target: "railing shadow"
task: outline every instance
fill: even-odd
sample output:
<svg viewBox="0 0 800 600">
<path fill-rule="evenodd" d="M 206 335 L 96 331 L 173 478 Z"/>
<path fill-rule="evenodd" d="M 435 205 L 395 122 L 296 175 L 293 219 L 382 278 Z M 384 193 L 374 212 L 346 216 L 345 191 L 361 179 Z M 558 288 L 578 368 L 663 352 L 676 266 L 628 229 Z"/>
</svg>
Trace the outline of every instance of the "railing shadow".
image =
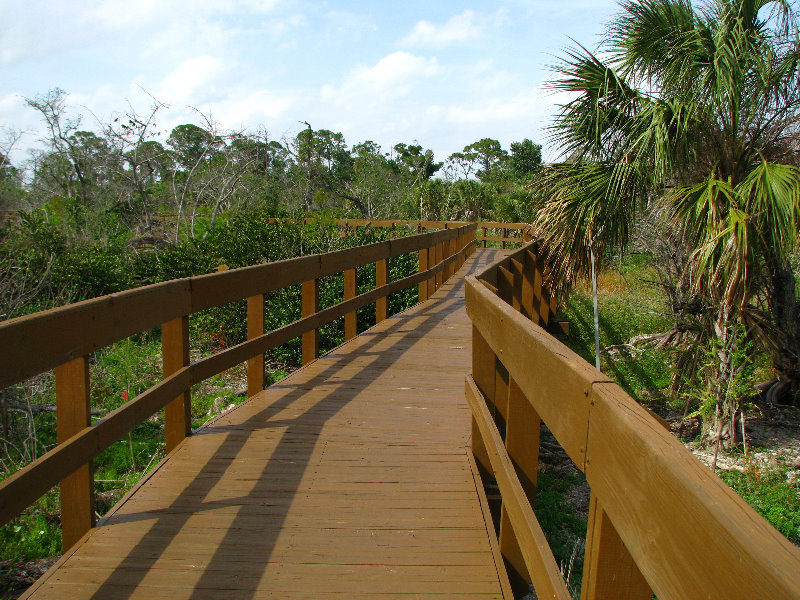
<svg viewBox="0 0 800 600">
<path fill-rule="evenodd" d="M 225 418 L 197 432 L 195 436 L 224 435 L 225 439 L 188 485 L 178 493 L 173 502 L 165 509 L 140 512 L 119 511 L 108 519 L 105 525 L 111 527 L 129 522 L 155 519 L 154 523 L 96 590 L 92 598 L 123 597 L 125 588 L 132 594 L 157 565 L 166 550 L 181 534 L 194 514 L 232 507 L 236 512 L 196 582 L 190 598 L 207 598 L 209 590 L 231 590 L 239 598 L 252 598 L 270 560 L 294 498 L 307 471 L 325 425 L 378 377 L 384 373 L 420 339 L 450 315 L 464 307 L 463 278 L 492 262 L 494 253 L 484 251 L 463 267 L 458 275 L 440 289 L 435 298 L 388 319 L 379 330 L 367 330 L 355 341 L 334 350 L 320 359 L 315 368 L 321 370 L 310 379 L 298 378 L 302 386 L 290 377 L 271 387 L 285 394 L 240 423 Z M 227 471 L 236 465 L 237 457 L 255 431 L 275 428 L 284 430 L 257 477 L 249 493 L 243 496 L 216 500 L 208 499 L 212 491 Z M 269 521 L 269 526 L 257 530 L 258 544 L 248 554 L 246 570 L 232 574 L 231 563 L 243 566 L 241 532 L 255 523 Z M 377 356 L 387 360 L 371 360 L 363 367 L 350 380 L 332 382 L 331 378 L 344 366 L 360 358 Z M 308 394 L 310 389 L 323 392 L 313 404 L 294 418 L 276 418 Z M 258 396 L 235 410 L 251 410 L 264 397 Z M 171 466 L 169 460 L 157 475 L 168 481 Z M 265 507 L 271 494 L 280 495 L 282 502 Z M 388 335 L 394 335 L 391 345 L 377 347 Z M 184 441 L 186 452 L 191 447 L 192 439 Z"/>
</svg>

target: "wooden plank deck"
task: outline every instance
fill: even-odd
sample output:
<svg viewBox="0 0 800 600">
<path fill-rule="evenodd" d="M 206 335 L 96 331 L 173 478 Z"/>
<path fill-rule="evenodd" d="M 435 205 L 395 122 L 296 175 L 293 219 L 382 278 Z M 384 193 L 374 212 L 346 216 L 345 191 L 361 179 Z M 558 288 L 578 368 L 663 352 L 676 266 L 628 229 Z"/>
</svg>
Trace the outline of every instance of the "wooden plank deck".
<svg viewBox="0 0 800 600">
<path fill-rule="evenodd" d="M 506 579 L 487 529 L 487 515 L 469 450 L 470 412 L 464 396 L 464 376 L 470 369 L 471 326 L 464 309 L 463 276 L 494 260 L 495 250 L 478 251 L 428 302 L 387 320 L 259 394 L 183 442 L 159 467 L 115 508 L 100 527 L 90 532 L 23 597 L 28 598 L 194 598 L 337 598 L 511 598 Z"/>
</svg>

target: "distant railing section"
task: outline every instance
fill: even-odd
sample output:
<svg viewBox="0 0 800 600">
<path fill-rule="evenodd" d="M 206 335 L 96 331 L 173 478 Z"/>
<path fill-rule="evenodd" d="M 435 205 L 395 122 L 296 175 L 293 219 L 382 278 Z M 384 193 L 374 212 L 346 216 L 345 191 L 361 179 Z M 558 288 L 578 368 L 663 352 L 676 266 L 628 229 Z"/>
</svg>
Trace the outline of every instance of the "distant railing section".
<svg viewBox="0 0 800 600">
<path fill-rule="evenodd" d="M 634 599 L 649 600 L 654 592 L 658 598 L 800 598 L 800 552 L 680 444 L 660 422 L 608 378 L 542 329 L 556 311 L 547 273 L 535 243 L 531 243 L 466 280 L 466 308 L 473 325 L 472 374 L 466 378 L 466 394 L 473 413 L 472 450 L 485 481 L 495 480 L 502 499 L 499 521 L 499 546 L 517 591 L 525 593 L 531 580 L 539 598 L 572 598 L 532 508 L 536 494 L 540 425 L 543 421 L 578 468 L 585 473 L 591 493 L 581 598 Z"/>
<path fill-rule="evenodd" d="M 490 221 L 445 221 L 423 220 L 375 219 L 336 219 L 337 224 L 347 229 L 351 227 L 355 229 L 370 225 L 374 227 L 393 227 L 408 226 L 421 233 L 431 230 L 445 229 L 459 227 L 474 223 L 476 227 L 476 238 L 480 246 L 486 248 L 488 243 L 499 243 L 504 250 L 510 244 L 526 242 L 531 240 L 531 226 L 526 223 L 521 223 Z M 19 211 L 3 209 L 0 213 L 0 224 L 6 221 L 19 222 Z M 151 216 L 152 221 L 164 221 L 175 218 L 166 216 Z M 301 220 L 305 224 L 311 224 L 315 219 L 305 218 Z M 283 220 L 295 220 L 274 218 L 270 221 Z"/>
<path fill-rule="evenodd" d="M 486 248 L 488 243 L 499 243 L 504 250 L 511 243 L 523 243 L 531 240 L 531 226 L 526 223 L 513 223 L 490 221 L 446 221 L 424 220 L 346 219 L 336 219 L 336 223 L 346 230 L 351 227 L 355 230 L 359 227 L 408 227 L 420 233 L 432 229 L 444 229 L 464 226 L 473 223 L 476 227 L 476 239 L 481 247 Z M 313 223 L 314 219 L 306 218 L 301 221 L 305 224 Z"/>
<path fill-rule="evenodd" d="M 319 327 L 343 316 L 346 340 L 356 336 L 356 309 L 375 302 L 377 323 L 387 317 L 387 296 L 406 288 L 418 285 L 419 301 L 424 301 L 452 275 L 475 248 L 475 225 L 470 224 L 343 250 L 170 281 L 105 296 L 0 323 L 0 390 L 48 370 L 55 369 L 58 446 L 0 483 L 0 524 L 6 523 L 60 482 L 63 547 L 68 549 L 94 525 L 92 458 L 164 407 L 167 453 L 191 433 L 191 386 L 246 361 L 249 397 L 265 386 L 264 352 L 300 336 L 304 365 L 319 356 Z M 164 379 L 92 425 L 90 418 L 89 356 L 93 351 L 161 325 Z M 243 299 L 247 299 L 247 341 L 191 363 L 190 359 L 189 314 Z M 302 318 L 272 331 L 265 331 L 265 293 L 295 285 L 302 286 Z M 319 279 L 340 273 L 344 275 L 343 301 L 324 309 L 319 308 Z M 388 281 L 388 259 L 412 253 L 418 254 L 419 273 L 394 281 Z M 356 267 L 375 263 L 376 287 L 362 294 L 356 294 Z"/>
</svg>

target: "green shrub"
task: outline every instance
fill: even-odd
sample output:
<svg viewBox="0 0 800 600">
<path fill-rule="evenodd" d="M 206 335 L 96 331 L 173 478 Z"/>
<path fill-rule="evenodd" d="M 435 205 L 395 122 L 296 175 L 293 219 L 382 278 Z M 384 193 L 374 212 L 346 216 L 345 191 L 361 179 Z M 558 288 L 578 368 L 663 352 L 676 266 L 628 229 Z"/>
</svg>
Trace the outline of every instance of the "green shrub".
<svg viewBox="0 0 800 600">
<path fill-rule="evenodd" d="M 59 520 L 40 513 L 27 514 L 26 512 L 0 528 L 0 560 L 30 560 L 58 555 L 61 551 L 61 529 Z"/>
<path fill-rule="evenodd" d="M 740 496 L 769 522 L 781 533 L 796 544 L 800 543 L 800 490 L 796 481 L 792 484 L 786 480 L 787 468 L 776 471 L 760 471 L 756 469 L 750 469 L 744 472 L 734 471 L 718 471 L 718 475 Z"/>
</svg>

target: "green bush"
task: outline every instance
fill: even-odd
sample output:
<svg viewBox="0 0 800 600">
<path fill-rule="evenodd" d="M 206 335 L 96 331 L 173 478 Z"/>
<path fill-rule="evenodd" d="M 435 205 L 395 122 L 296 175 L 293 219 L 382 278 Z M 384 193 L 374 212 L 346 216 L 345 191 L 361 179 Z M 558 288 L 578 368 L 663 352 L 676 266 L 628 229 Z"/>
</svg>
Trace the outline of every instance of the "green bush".
<svg viewBox="0 0 800 600">
<path fill-rule="evenodd" d="M 781 533 L 796 544 L 800 544 L 800 490 L 796 481 L 792 484 L 786 480 L 787 468 L 776 471 L 760 471 L 756 469 L 750 469 L 744 472 L 734 471 L 718 471 L 718 475 L 740 496 L 769 522 Z"/>
<path fill-rule="evenodd" d="M 61 535 L 60 520 L 38 513 L 25 513 L 14 519 L 0 529 L 0 560 L 30 560 L 58 555 L 61 551 Z"/>
</svg>

